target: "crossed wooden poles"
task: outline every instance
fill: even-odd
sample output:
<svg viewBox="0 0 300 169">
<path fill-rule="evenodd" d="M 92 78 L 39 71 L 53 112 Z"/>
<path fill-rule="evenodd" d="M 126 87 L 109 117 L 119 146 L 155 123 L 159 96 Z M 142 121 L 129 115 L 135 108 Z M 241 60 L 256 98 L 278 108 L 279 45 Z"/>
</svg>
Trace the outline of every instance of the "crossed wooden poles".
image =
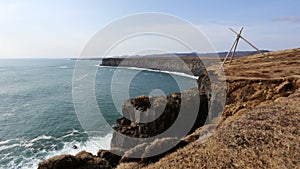
<svg viewBox="0 0 300 169">
<path fill-rule="evenodd" d="M 230 55 L 231 55 L 230 58 L 230 63 L 231 63 L 233 58 L 236 51 L 237 46 L 240 39 L 244 40 L 244 41 L 256 50 L 261 54 L 264 56 L 268 56 L 267 55 L 263 53 L 256 47 L 247 40 L 242 36 L 241 37 L 242 30 L 243 32 L 243 27 L 242 27 L 239 32 L 240 33 L 238 33 L 232 29 L 230 28 L 229 28 L 232 32 L 236 34 L 237 36 L 232 46 L 226 56 L 223 62 L 220 66 L 220 68 L 224 65 L 229 56 Z"/>
</svg>

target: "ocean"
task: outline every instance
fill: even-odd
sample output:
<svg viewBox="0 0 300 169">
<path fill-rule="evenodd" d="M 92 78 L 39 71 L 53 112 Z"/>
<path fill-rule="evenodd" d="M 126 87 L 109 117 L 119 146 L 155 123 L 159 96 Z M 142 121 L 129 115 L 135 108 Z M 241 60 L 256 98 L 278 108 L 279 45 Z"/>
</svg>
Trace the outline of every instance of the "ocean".
<svg viewBox="0 0 300 169">
<path fill-rule="evenodd" d="M 112 94 L 114 91 L 114 97 L 118 98 L 118 94 L 123 92 L 124 89 L 128 90 L 129 98 L 136 97 L 142 95 L 154 95 L 167 94 L 190 88 L 196 86 L 196 80 L 190 77 L 180 74 L 129 68 L 98 67 L 95 78 L 95 91 L 97 104 L 107 123 L 99 124 L 101 132 L 97 136 L 89 137 L 82 127 L 77 117 L 72 98 L 72 83 L 74 68 L 77 61 L 69 59 L 1 59 L 0 64 L 0 169 L 18 169 L 37 168 L 38 162 L 53 156 L 63 154 L 75 154 L 83 150 L 96 154 L 99 148 L 106 149 L 110 149 L 110 141 L 112 137 L 112 130 L 110 126 L 114 125 L 117 118 L 121 117 L 120 111 L 123 101 L 117 101 L 113 99 Z M 99 65 L 100 61 L 90 60 L 83 60 L 82 62 L 86 62 L 87 68 Z M 131 80 L 129 86 L 121 82 L 131 74 L 135 75 Z M 122 72 L 122 77 L 112 81 L 114 75 L 118 72 Z M 115 86 L 113 91 L 111 89 L 112 83 L 117 83 Z"/>
</svg>

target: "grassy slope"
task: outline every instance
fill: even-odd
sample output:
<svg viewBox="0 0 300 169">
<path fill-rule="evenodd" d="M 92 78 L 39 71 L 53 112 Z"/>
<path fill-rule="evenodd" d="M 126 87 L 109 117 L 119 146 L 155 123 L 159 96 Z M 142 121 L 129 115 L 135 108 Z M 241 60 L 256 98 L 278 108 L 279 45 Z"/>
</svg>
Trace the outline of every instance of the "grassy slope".
<svg viewBox="0 0 300 169">
<path fill-rule="evenodd" d="M 203 144 L 199 144 L 197 141 L 192 143 L 186 147 L 162 159 L 154 165 L 150 165 L 146 168 L 295 168 L 300 166 L 300 130 L 300 109 L 299 105 L 300 101 L 300 90 L 297 97 L 281 99 L 275 103 L 263 106 L 259 106 L 249 111 L 244 111 L 242 115 L 237 119 L 229 122 L 221 126 L 207 142 Z"/>
<path fill-rule="evenodd" d="M 196 141 L 181 149 L 161 159 L 157 162 L 144 167 L 147 168 L 296 168 L 300 168 L 300 88 L 300 49 L 288 50 L 268 53 L 269 60 L 259 55 L 250 56 L 233 60 L 232 64 L 225 64 L 225 71 L 228 84 L 229 100 L 226 105 L 223 118 L 223 122 L 209 140 L 202 144 Z M 136 163 L 126 163 L 121 165 L 117 168 L 139 168 L 143 166 Z M 208 68 L 217 72 L 217 65 Z M 293 88 L 285 87 L 285 83 L 291 83 Z"/>
</svg>

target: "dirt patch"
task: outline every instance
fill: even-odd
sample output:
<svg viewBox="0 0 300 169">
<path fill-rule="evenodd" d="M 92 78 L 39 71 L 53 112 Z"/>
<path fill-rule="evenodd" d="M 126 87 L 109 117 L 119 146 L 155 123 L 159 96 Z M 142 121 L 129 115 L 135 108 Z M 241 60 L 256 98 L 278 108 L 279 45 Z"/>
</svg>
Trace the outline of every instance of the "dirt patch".
<svg viewBox="0 0 300 169">
<path fill-rule="evenodd" d="M 223 118 L 228 118 L 226 117 L 232 116 L 242 109 L 251 109 L 260 104 L 267 104 L 267 103 L 275 100 L 280 97 L 284 97 L 288 96 L 293 93 L 297 88 L 297 78 L 287 77 L 288 78 L 266 79 L 232 79 L 227 81 L 227 99 L 224 113 L 223 114 Z"/>
</svg>

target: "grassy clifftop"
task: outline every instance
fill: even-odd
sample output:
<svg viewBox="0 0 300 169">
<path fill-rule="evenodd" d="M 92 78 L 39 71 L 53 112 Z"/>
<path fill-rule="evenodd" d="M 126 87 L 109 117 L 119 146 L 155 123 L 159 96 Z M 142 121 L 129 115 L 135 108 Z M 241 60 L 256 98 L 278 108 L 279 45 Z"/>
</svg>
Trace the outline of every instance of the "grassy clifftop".
<svg viewBox="0 0 300 169">
<path fill-rule="evenodd" d="M 251 110 L 243 110 L 240 116 L 234 120 L 227 122 L 220 126 L 214 134 L 208 141 L 203 144 L 196 141 L 181 149 L 163 158 L 158 162 L 145 167 L 146 169 L 155 168 L 297 168 L 300 164 L 300 133 L 299 129 L 300 125 L 300 110 L 299 106 L 300 98 L 300 92 L 298 89 L 297 93 L 285 98 L 280 99 L 273 103 L 263 106 L 259 106 Z M 135 164 L 126 164 L 130 166 Z"/>
<path fill-rule="evenodd" d="M 185 147 L 178 150 L 162 158 L 157 162 L 146 166 L 142 164 L 134 163 L 121 163 L 117 168 L 121 169 L 128 168 L 198 168 L 299 168 L 300 166 L 300 93 L 300 49 L 293 49 L 268 53 L 269 59 L 260 55 L 255 55 L 234 59 L 231 64 L 226 63 L 224 68 L 228 85 L 227 94 L 227 101 L 223 115 L 223 121 L 218 127 L 215 133 L 204 144 L 196 140 Z M 218 73 L 218 65 L 213 65 L 208 69 Z M 199 134 L 202 128 L 199 128 L 196 132 L 192 134 L 194 136 Z"/>
</svg>

